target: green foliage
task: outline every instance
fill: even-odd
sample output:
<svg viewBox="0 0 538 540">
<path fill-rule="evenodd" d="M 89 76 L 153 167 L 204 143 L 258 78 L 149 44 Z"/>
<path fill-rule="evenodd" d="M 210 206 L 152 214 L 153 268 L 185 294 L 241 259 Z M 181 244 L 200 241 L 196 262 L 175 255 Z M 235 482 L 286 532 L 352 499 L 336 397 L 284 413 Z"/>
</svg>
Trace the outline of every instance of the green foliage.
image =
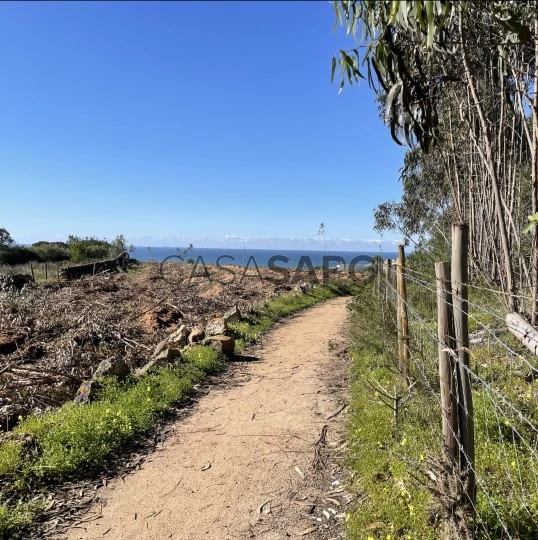
<svg viewBox="0 0 538 540">
<path fill-rule="evenodd" d="M 70 403 L 53 412 L 29 417 L 16 427 L 16 432 L 33 435 L 38 442 L 39 455 L 26 464 L 26 474 L 34 474 L 38 477 L 56 480 L 95 468 L 104 462 L 113 451 L 118 449 L 137 434 L 147 429 L 152 425 L 154 418 L 166 410 L 173 403 L 179 400 L 192 389 L 192 383 L 189 377 L 179 377 L 170 371 L 163 370 L 155 374 L 149 375 L 135 384 L 115 385 L 108 388 L 104 399 L 82 406 Z"/>
<path fill-rule="evenodd" d="M 109 256 L 111 245 L 104 240 L 100 240 L 93 238 L 87 239 L 79 239 L 71 243 L 70 242 L 71 256 L 71 260 L 74 262 L 81 262 L 94 260 L 105 259 Z"/>
<path fill-rule="evenodd" d="M 435 282 L 426 264 L 422 270 L 432 292 L 410 280 L 407 285 L 408 302 L 419 315 L 410 315 L 410 327 L 412 360 L 410 374 L 416 385 L 412 396 L 405 404 L 395 424 L 391 410 L 382 400 L 383 396 L 369 385 L 377 382 L 392 393 L 394 386 L 401 389 L 402 381 L 396 368 L 397 352 L 393 310 L 377 296 L 374 278 L 362 288 L 352 305 L 352 331 L 353 353 L 351 404 L 348 427 L 350 465 L 357 473 L 354 488 L 361 496 L 361 503 L 351 511 L 348 521 L 348 537 L 352 539 L 375 538 L 440 538 L 446 530 L 443 521 L 451 513 L 428 487 L 425 472 L 431 463 L 439 463 L 442 459 L 439 400 L 438 347 L 436 340 L 436 321 Z M 503 343 L 526 359 L 536 370 L 538 363 L 507 330 L 502 318 L 504 310 L 502 302 L 493 292 L 470 286 L 470 300 L 473 304 L 469 321 L 470 331 L 487 337 L 471 345 L 471 368 L 487 385 L 473 378 L 476 462 L 475 466 L 481 482 L 478 487 L 476 516 L 467 515 L 468 530 L 475 530 L 475 538 L 501 538 L 505 536 L 503 523 L 514 538 L 535 538 L 538 503 L 536 487 L 535 431 L 524 418 L 534 425 L 538 423 L 537 383 L 527 376 L 529 367 L 507 353 Z M 380 526 L 371 530 L 367 527 L 374 522 Z M 404 496 L 399 495 L 403 484 L 406 490 Z"/>
<path fill-rule="evenodd" d="M 84 405 L 68 403 L 54 411 L 39 415 L 34 415 L 22 420 L 14 430 L 15 434 L 33 441 L 30 445 L 24 446 L 17 441 L 5 441 L 0 444 L 0 537 L 11 538 L 28 526 L 38 508 L 13 504 L 14 496 L 32 486 L 33 491 L 43 485 L 81 476 L 100 468 L 124 447 L 128 447 L 136 437 L 150 429 L 157 418 L 165 413 L 192 391 L 193 385 L 202 380 L 206 373 L 214 373 L 223 368 L 224 362 L 212 348 L 198 346 L 189 350 L 185 357 L 187 363 L 180 363 L 168 369 L 164 368 L 138 379 L 133 377 L 121 382 L 114 379 L 105 379 L 96 400 Z"/>
<path fill-rule="evenodd" d="M 30 484 L 33 490 L 51 483 L 72 479 L 102 468 L 115 454 L 131 444 L 141 434 L 150 429 L 158 418 L 183 399 L 206 374 L 215 374 L 224 369 L 225 363 L 218 353 L 210 347 L 196 346 L 184 350 L 182 361 L 169 368 L 162 368 L 139 379 L 131 377 L 121 382 L 115 379 L 102 379 L 102 387 L 95 400 L 82 406 L 68 403 L 54 411 L 39 415 L 33 415 L 21 421 L 14 431 L 18 435 L 33 441 L 28 447 L 16 441 L 6 441 L 0 444 L 0 536 L 14 538 L 28 527 L 38 509 L 14 503 L 14 496 L 26 490 Z M 291 294 L 269 300 L 256 319 L 239 323 L 237 332 L 251 340 L 267 329 L 280 318 L 325 299 L 353 292 L 357 286 L 349 282 L 336 282 L 326 286 L 320 287 L 307 294 Z M 70 245 L 77 245 L 75 239 Z"/>
<path fill-rule="evenodd" d="M 99 260 L 115 257 L 127 250 L 126 241 L 124 235 L 119 235 L 111 242 L 93 237 L 82 238 L 74 235 L 69 235 L 67 242 L 54 242 L 40 241 L 33 244 L 30 248 L 14 245 L 13 241 L 5 229 L 0 229 L 0 264 L 13 265 L 25 264 L 32 261 L 43 262 L 56 262 L 70 260 L 77 263 Z M 5 232 L 3 239 L 1 231 Z"/>
<path fill-rule="evenodd" d="M 523 228 L 523 233 L 528 233 L 535 230 L 538 224 L 538 213 L 533 214 L 528 216 L 528 221 L 527 225 Z"/>
<path fill-rule="evenodd" d="M 19 465 L 22 447 L 20 442 L 16 441 L 9 441 L 9 440 L 0 445 L 0 477 L 15 471 Z"/>
<path fill-rule="evenodd" d="M 0 228 L 0 246 L 8 246 L 13 245 L 14 241 L 12 237 L 8 231 L 4 228 Z"/>
<path fill-rule="evenodd" d="M 388 231 L 397 231 L 407 238 L 417 238 L 419 244 L 425 244 L 431 235 L 436 235 L 436 242 L 441 235 L 448 237 L 450 233 L 450 226 L 453 216 L 449 182 L 443 167 L 443 161 L 437 150 L 429 154 L 425 153 L 418 148 L 413 148 L 406 153 L 400 179 L 402 183 L 403 193 L 400 202 L 386 202 L 379 205 L 374 211 L 374 229 L 381 233 Z"/>
<path fill-rule="evenodd" d="M 22 246 L 10 246 L 2 245 L 0 248 L 0 264 L 12 265 L 25 264 L 34 261 L 39 261 L 40 259 L 39 255 L 34 252 L 30 249 Z"/>
<path fill-rule="evenodd" d="M 207 374 L 215 374 L 223 371 L 225 364 L 224 360 L 210 347 L 202 346 L 194 346 L 186 349 L 183 353 L 184 360 Z"/>
<path fill-rule="evenodd" d="M 124 252 L 128 251 L 127 243 L 126 239 L 124 235 L 119 235 L 110 243 L 111 247 L 110 254 L 113 257 L 117 256 Z"/>
<path fill-rule="evenodd" d="M 426 152 L 439 140 L 440 103 L 448 88 L 463 82 L 465 75 L 463 71 L 461 42 L 467 42 L 468 49 L 475 47 L 474 57 L 492 73 L 496 81 L 508 77 L 512 59 L 518 55 L 533 35 L 534 21 L 534 9 L 531 3 L 502 1 L 482 2 L 468 2 L 419 0 L 415 1 L 342 0 L 334 3 L 337 24 L 346 26 L 347 33 L 355 36 L 360 31 L 359 43 L 365 46 L 346 51 L 340 50 L 332 63 L 332 78 L 334 79 L 337 63 L 340 68 L 340 88 L 366 78 L 371 87 L 385 95 L 385 122 L 389 124 L 392 137 L 399 144 L 406 142 L 411 146 L 416 140 Z M 507 84 L 500 94 L 510 105 L 515 102 L 516 87 Z M 362 64 L 368 69 L 366 77 L 359 69 Z M 477 34 L 481 38 L 469 43 L 467 37 L 473 39 Z M 479 25 L 484 32 L 476 32 Z"/>
<path fill-rule="evenodd" d="M 0 505 L 0 538 L 4 540 L 24 539 L 23 532 L 31 523 L 36 512 L 40 507 L 37 505 L 19 503 L 13 504 L 8 504 L 4 503 Z"/>
<path fill-rule="evenodd" d="M 396 388 L 398 393 L 405 393 L 406 383 L 394 368 L 397 351 L 397 340 L 390 318 L 384 316 L 380 309 L 371 285 L 365 285 L 352 306 L 353 356 L 351 402 L 348 425 L 348 438 L 350 445 L 349 464 L 356 473 L 356 483 L 351 487 L 362 494 L 361 503 L 354 508 L 348 518 L 347 529 L 348 539 L 383 538 L 409 538 L 434 539 L 439 537 L 438 531 L 431 524 L 433 506 L 430 494 L 415 482 L 417 471 L 424 469 L 426 457 L 436 448 L 435 440 L 439 432 L 434 400 L 416 391 L 400 410 L 396 423 L 391 409 L 384 403 L 380 394 L 369 385 L 377 383 L 392 392 Z"/>
<path fill-rule="evenodd" d="M 57 262 L 67 260 L 69 260 L 71 256 L 69 246 L 63 242 L 54 242 L 40 241 L 33 244 L 31 250 L 40 258 L 38 259 L 44 262 Z"/>
</svg>

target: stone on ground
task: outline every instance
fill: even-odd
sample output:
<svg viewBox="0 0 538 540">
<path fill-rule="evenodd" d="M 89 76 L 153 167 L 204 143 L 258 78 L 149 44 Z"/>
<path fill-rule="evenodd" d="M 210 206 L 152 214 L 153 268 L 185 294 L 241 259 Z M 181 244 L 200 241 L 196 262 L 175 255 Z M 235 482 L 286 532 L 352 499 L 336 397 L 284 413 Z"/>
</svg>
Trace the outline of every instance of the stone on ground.
<svg viewBox="0 0 538 540">
<path fill-rule="evenodd" d="M 181 325 L 178 329 L 169 336 L 168 340 L 169 344 L 173 345 L 175 347 L 182 348 L 186 346 L 190 331 L 185 325 Z"/>
<path fill-rule="evenodd" d="M 206 325 L 205 334 L 207 337 L 211 336 L 222 335 L 226 333 L 227 327 L 224 317 L 220 317 L 212 320 Z"/>
<path fill-rule="evenodd" d="M 242 317 L 240 312 L 238 306 L 234 306 L 228 310 L 224 315 L 223 318 L 226 325 L 232 323 L 238 322 L 241 321 Z"/>
<path fill-rule="evenodd" d="M 232 337 L 221 335 L 207 337 L 202 343 L 211 347 L 217 351 L 227 356 L 233 356 L 235 347 L 235 342 Z"/>
<path fill-rule="evenodd" d="M 202 327 L 197 326 L 193 328 L 193 329 L 189 335 L 188 340 L 189 343 L 196 343 L 203 340 L 205 336 L 205 333 Z"/>
<path fill-rule="evenodd" d="M 120 378 L 127 376 L 130 372 L 130 368 L 126 363 L 121 357 L 111 357 L 101 361 L 99 365 L 93 375 L 91 379 L 95 379 L 99 377 L 114 376 Z"/>
</svg>

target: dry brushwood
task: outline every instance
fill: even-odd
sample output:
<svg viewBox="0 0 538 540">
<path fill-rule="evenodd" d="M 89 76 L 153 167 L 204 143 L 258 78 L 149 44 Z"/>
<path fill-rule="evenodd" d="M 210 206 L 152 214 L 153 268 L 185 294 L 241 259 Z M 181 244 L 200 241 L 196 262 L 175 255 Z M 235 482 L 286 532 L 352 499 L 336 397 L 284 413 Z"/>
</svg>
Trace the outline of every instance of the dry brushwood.
<svg viewBox="0 0 538 540">
<path fill-rule="evenodd" d="M 42 285 L 0 292 L 0 425 L 3 430 L 12 428 L 19 416 L 50 409 L 72 399 L 81 381 L 90 378 L 101 359 L 121 355 L 132 370 L 145 364 L 156 345 L 180 324 L 189 326 L 204 325 L 213 317 L 221 315 L 236 304 L 245 314 L 261 303 L 280 286 L 268 269 L 260 268 L 263 281 L 257 271 L 249 270 L 244 276 L 241 268 L 233 268 L 234 276 L 227 270 L 208 266 L 210 280 L 202 268 L 197 268 L 192 276 L 192 265 L 146 263 L 135 272 L 89 276 L 70 282 L 49 282 Z M 309 279 L 306 272 L 302 280 Z"/>
</svg>

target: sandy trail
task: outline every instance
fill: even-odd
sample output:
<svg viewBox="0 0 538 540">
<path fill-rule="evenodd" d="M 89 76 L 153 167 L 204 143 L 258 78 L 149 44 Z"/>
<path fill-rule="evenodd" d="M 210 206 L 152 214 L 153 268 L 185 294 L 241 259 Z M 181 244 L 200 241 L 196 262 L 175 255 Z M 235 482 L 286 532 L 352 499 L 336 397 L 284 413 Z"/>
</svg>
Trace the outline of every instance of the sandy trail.
<svg viewBox="0 0 538 540">
<path fill-rule="evenodd" d="M 186 540 L 213 539 L 218 540 L 252 538 L 276 540 L 295 536 L 308 539 L 320 537 L 320 519 L 315 519 L 312 508 L 304 509 L 322 487 L 314 485 L 313 457 L 323 426 L 328 425 L 327 444 L 334 447 L 341 442 L 342 415 L 328 418 L 343 407 L 342 393 L 331 391 L 329 382 L 344 372 L 340 359 L 330 352 L 329 341 L 340 339 L 347 315 L 346 298 L 337 298 L 316 306 L 289 320 L 269 333 L 260 349 L 256 350 L 258 360 L 242 363 L 233 378 L 240 378 L 240 384 L 214 389 L 202 398 L 191 415 L 173 424 L 173 432 L 160 450 L 151 455 L 142 468 L 122 479 L 113 480 L 99 492 L 105 504 L 94 507 L 79 525 L 70 529 L 67 534 L 68 539 L 179 539 Z M 340 538 L 334 527 L 327 537 Z"/>
</svg>

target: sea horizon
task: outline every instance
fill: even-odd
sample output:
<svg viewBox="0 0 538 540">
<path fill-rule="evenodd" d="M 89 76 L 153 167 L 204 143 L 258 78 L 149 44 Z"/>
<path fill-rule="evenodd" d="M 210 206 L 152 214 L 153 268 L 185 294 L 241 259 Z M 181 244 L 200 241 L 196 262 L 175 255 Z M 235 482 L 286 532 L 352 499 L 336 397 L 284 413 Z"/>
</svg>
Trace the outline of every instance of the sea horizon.
<svg viewBox="0 0 538 540">
<path fill-rule="evenodd" d="M 368 258 L 379 257 L 383 259 L 393 259 L 397 257 L 397 252 L 391 252 L 352 250 L 321 250 L 299 249 L 295 250 L 268 248 L 226 248 L 222 247 L 214 248 L 203 247 L 187 250 L 183 247 L 152 247 L 134 246 L 134 250 L 129 253 L 131 257 L 142 262 L 154 261 L 161 262 L 165 260 L 169 262 L 184 262 L 191 260 L 213 265 L 218 264 L 223 265 L 254 266 L 254 262 L 259 266 L 270 266 L 270 259 L 278 257 L 277 264 L 282 267 L 292 268 L 309 258 L 313 266 L 322 266 L 325 257 L 331 267 L 339 263 L 338 258 L 342 259 L 347 266 L 355 259 L 360 258 L 355 263 L 361 265 L 369 264 Z"/>
</svg>

